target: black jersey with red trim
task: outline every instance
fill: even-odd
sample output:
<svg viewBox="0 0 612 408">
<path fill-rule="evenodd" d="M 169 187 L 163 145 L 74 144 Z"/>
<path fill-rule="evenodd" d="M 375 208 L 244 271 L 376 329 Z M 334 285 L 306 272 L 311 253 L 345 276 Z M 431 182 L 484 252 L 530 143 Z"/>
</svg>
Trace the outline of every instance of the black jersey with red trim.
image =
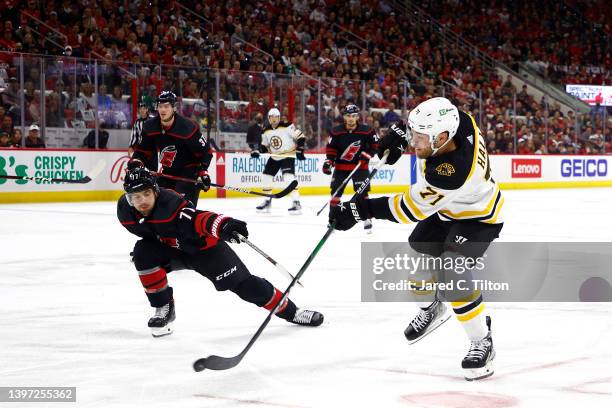
<svg viewBox="0 0 612 408">
<path fill-rule="evenodd" d="M 140 142 L 134 148 L 133 158 L 139 159 L 146 163 L 158 152 L 159 162 L 162 167 L 162 171 L 167 174 L 193 178 L 200 169 L 207 170 L 212 158 L 212 152 L 209 143 L 201 133 L 198 125 L 193 121 L 175 113 L 174 122 L 170 128 L 166 129 L 162 127 L 160 117 L 155 117 L 147 120 L 143 123 Z M 156 171 L 158 169 L 150 169 Z"/>
<path fill-rule="evenodd" d="M 364 124 L 360 124 L 353 130 L 348 130 L 344 124 L 333 128 L 329 134 L 329 139 L 326 148 L 326 158 L 335 162 L 336 170 L 353 170 L 360 160 L 360 156 L 361 152 L 365 152 L 372 156 L 375 154 L 378 147 L 378 137 L 373 129 L 369 126 Z M 359 168 L 368 170 L 368 160 L 362 160 Z"/>
<path fill-rule="evenodd" d="M 129 204 L 125 194 L 119 199 L 117 207 L 117 216 L 120 222 L 129 232 L 142 238 L 155 239 L 167 245 L 189 253 L 194 253 L 215 246 L 219 238 L 213 234 L 218 226 L 212 225 L 225 217 L 212 212 L 194 209 L 191 203 L 183 198 L 173 190 L 160 188 L 154 207 L 150 215 L 145 217 Z"/>
</svg>

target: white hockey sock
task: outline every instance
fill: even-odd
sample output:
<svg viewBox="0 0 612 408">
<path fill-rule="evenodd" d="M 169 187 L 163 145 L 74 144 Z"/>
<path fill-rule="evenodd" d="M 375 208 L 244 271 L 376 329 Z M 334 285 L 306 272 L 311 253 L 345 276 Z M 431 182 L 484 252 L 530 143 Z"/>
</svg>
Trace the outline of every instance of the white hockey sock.
<svg viewBox="0 0 612 408">
<path fill-rule="evenodd" d="M 268 193 L 272 191 L 273 181 L 273 177 L 267 174 L 263 174 L 263 192 Z"/>
<path fill-rule="evenodd" d="M 488 333 L 484 311 L 485 305 L 482 299 L 482 295 L 478 294 L 475 300 L 464 302 L 450 302 L 459 321 L 466 332 L 467 335 L 471 341 L 477 341 L 483 339 Z"/>
</svg>

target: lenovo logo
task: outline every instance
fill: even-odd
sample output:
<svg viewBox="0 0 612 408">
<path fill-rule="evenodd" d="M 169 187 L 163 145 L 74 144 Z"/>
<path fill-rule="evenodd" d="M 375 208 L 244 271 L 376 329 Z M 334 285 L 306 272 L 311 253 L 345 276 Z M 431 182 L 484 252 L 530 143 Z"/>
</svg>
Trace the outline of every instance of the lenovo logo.
<svg viewBox="0 0 612 408">
<path fill-rule="evenodd" d="M 542 166 L 541 159 L 537 158 L 538 159 L 512 159 L 512 172 L 511 174 L 513 178 L 540 178 L 542 174 Z"/>
</svg>

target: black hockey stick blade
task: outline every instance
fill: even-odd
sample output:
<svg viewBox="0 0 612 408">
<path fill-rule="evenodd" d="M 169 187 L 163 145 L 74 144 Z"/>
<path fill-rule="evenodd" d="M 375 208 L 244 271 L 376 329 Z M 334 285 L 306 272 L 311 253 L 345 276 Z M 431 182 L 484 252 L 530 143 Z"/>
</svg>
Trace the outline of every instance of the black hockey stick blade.
<svg viewBox="0 0 612 408">
<path fill-rule="evenodd" d="M 272 198 L 281 198 L 287 195 L 293 191 L 298 186 L 298 182 L 297 180 L 293 180 L 287 187 L 280 192 L 279 192 L 275 194 L 271 194 Z"/>
<path fill-rule="evenodd" d="M 200 372 L 206 369 L 215 370 L 225 370 L 230 369 L 238 365 L 244 356 L 244 354 L 240 353 L 242 354 L 232 357 L 228 358 L 214 355 L 204 358 L 199 359 L 194 362 L 193 367 L 196 372 Z"/>
</svg>

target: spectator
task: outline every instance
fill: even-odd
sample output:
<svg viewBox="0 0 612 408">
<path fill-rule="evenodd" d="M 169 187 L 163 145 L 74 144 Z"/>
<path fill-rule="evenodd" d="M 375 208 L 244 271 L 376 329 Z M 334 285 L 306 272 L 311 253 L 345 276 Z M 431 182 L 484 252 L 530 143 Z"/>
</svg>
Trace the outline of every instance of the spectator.
<svg viewBox="0 0 612 408">
<path fill-rule="evenodd" d="M 39 126 L 33 123 L 29 128 L 29 132 L 26 138 L 25 143 L 25 147 L 30 148 L 46 148 L 44 141 L 40 138 L 39 131 Z"/>
<path fill-rule="evenodd" d="M 400 120 L 400 116 L 395 111 L 395 105 L 392 101 L 389 105 L 389 109 L 387 110 L 383 116 L 382 120 L 380 121 L 380 125 L 383 127 L 387 127 L 396 122 Z"/>
<path fill-rule="evenodd" d="M 98 132 L 98 149 L 106 149 L 108 143 L 109 137 L 109 133 L 104 128 L 101 122 Z M 96 129 L 92 129 L 85 138 L 83 142 L 83 147 L 91 149 L 96 149 L 95 130 Z"/>
<path fill-rule="evenodd" d="M 11 145 L 18 148 L 22 147 L 22 133 L 21 129 L 17 128 L 15 128 L 13 134 L 12 133 Z"/>
<path fill-rule="evenodd" d="M 0 131 L 0 148 L 5 148 L 12 147 L 12 145 L 10 141 L 9 133 L 4 131 Z"/>
<path fill-rule="evenodd" d="M 263 129 L 263 115 L 259 112 L 257 112 L 254 117 L 254 121 L 252 125 L 247 129 L 247 133 L 246 140 L 249 147 L 252 151 L 258 150 L 261 143 L 262 138 L 261 137 Z"/>
</svg>

